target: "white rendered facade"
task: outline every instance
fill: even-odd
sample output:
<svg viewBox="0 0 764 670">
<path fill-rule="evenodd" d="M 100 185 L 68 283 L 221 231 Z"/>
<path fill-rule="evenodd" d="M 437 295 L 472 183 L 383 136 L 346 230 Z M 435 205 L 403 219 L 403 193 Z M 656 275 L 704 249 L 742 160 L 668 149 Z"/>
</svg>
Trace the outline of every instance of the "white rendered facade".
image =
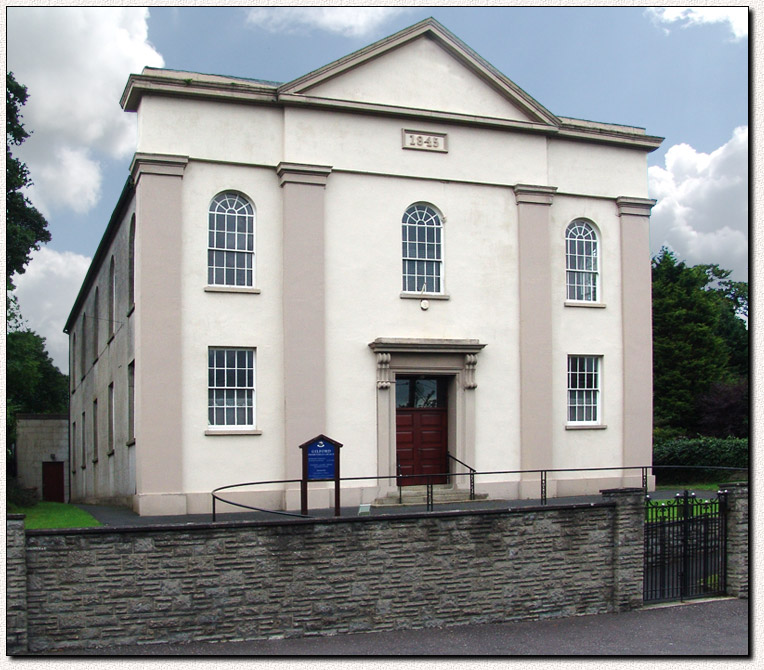
<svg viewBox="0 0 764 670">
<path fill-rule="evenodd" d="M 67 324 L 74 357 L 79 353 L 83 314 L 92 313 L 97 288 L 100 314 L 106 314 L 111 256 L 117 267 L 116 319 L 125 323 L 114 336 L 82 379 L 74 373 L 69 425 L 85 423 L 85 466 L 72 456 L 72 499 L 122 498 L 142 514 L 208 513 L 212 488 L 242 482 L 300 478 L 300 444 L 320 433 L 342 442 L 342 477 L 396 475 L 396 382 L 414 375 L 443 380 L 444 450 L 480 471 L 642 466 L 651 463 L 651 334 L 646 155 L 661 143 L 641 129 L 557 118 L 430 19 L 295 81 L 283 85 L 151 69 L 130 78 L 122 100 L 123 109 L 138 113 L 139 139 L 130 179 Z M 252 264 L 252 280 L 210 282 L 210 204 L 221 194 L 234 194 L 251 205 L 253 249 L 241 248 L 239 262 Z M 423 249 L 422 273 L 437 272 L 439 280 L 413 292 L 403 279 L 408 248 L 402 249 L 403 216 L 413 205 L 437 215 L 438 241 Z M 549 474 L 549 496 L 642 484 L 639 470 Z M 580 262 L 596 265 L 596 292 L 568 293 L 566 232 L 574 221 L 595 238 Z M 538 473 L 479 477 L 478 490 L 496 496 L 537 497 Z M 300 488 L 292 484 L 266 486 L 238 494 L 260 507 L 298 508 Z M 597 408 L 577 420 L 571 388 L 571 360 L 596 361 L 595 389 L 578 388 L 580 403 Z M 110 384 L 114 389 L 115 453 L 91 463 L 94 406 L 102 453 Z M 395 479 L 346 484 L 342 504 L 370 502 L 395 486 Z M 135 214 L 134 301 L 129 301 L 129 226 Z M 310 505 L 329 506 L 333 487 L 314 483 Z M 216 400 L 232 403 L 230 418 L 213 419 Z M 248 399 L 254 411 L 238 425 L 234 408 Z M 128 367 L 135 379 L 129 399 Z M 232 376 L 221 375 L 228 359 Z"/>
</svg>

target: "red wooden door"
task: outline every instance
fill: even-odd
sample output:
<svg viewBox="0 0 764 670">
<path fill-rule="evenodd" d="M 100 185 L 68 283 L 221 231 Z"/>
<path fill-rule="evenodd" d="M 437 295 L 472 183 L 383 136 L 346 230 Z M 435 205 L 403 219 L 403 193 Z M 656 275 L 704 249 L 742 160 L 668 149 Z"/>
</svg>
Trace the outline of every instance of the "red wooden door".
<svg viewBox="0 0 764 670">
<path fill-rule="evenodd" d="M 400 475 L 442 475 L 430 478 L 430 484 L 442 484 L 446 482 L 447 462 L 447 411 L 443 409 L 398 409 L 396 414 L 397 434 L 397 459 Z M 422 485 L 428 482 L 427 476 L 404 478 L 400 480 L 400 485 Z"/>
<path fill-rule="evenodd" d="M 427 377 L 421 376 L 401 376 L 396 379 L 396 445 L 398 474 L 410 476 L 399 480 L 400 485 L 425 485 L 429 480 L 423 475 L 440 475 L 429 477 L 430 484 L 442 484 L 446 482 L 448 441 L 447 379 L 443 377 Z"/>
<path fill-rule="evenodd" d="M 65 503 L 64 488 L 64 464 L 61 460 L 54 462 L 42 462 L 42 499 L 45 501 L 58 502 Z"/>
</svg>

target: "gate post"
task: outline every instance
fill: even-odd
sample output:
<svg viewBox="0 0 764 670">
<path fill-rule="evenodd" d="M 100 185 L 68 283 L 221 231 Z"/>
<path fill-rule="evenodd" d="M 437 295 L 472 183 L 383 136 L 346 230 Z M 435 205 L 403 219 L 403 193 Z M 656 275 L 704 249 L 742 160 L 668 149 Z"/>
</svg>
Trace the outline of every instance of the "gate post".
<svg viewBox="0 0 764 670">
<path fill-rule="evenodd" d="M 605 502 L 614 502 L 616 506 L 613 524 L 613 594 L 612 611 L 626 611 L 639 608 L 643 601 L 643 589 L 644 521 L 644 490 L 640 488 L 606 489 L 600 492 Z"/>
<path fill-rule="evenodd" d="M 727 594 L 734 597 L 748 599 L 749 548 L 748 520 L 749 516 L 749 503 L 748 499 L 749 487 L 747 483 L 727 484 L 719 488 L 728 491 L 727 518 Z"/>
</svg>

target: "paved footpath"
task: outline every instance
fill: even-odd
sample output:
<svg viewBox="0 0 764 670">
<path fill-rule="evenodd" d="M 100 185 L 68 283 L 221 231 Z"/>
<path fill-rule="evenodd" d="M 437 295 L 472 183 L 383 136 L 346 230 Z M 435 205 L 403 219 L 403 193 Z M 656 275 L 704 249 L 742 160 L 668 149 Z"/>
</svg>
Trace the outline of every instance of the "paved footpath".
<svg viewBox="0 0 764 670">
<path fill-rule="evenodd" d="M 744 656 L 749 654 L 749 633 L 748 600 L 716 599 L 707 601 L 648 608 L 626 613 L 583 616 L 564 619 L 373 633 L 226 643 L 198 643 L 124 646 L 83 652 L 77 655 L 132 655 L 299 656 L 323 657 L 340 656 L 546 656 L 571 655 L 600 656 L 604 655 L 633 656 L 641 655 Z"/>
</svg>

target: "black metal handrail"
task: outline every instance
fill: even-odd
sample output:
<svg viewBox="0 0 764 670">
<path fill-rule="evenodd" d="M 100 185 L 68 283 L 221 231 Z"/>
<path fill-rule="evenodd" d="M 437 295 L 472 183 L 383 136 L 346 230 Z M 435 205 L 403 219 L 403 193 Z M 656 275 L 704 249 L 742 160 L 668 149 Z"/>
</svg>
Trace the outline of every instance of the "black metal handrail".
<svg viewBox="0 0 764 670">
<path fill-rule="evenodd" d="M 460 460 L 451 454 L 447 453 L 448 458 L 468 469 L 469 473 L 470 495 L 470 500 L 475 500 L 474 474 L 478 471 Z"/>
<path fill-rule="evenodd" d="M 674 466 L 670 465 L 652 466 L 617 466 L 590 468 L 566 468 L 523 470 L 507 470 L 479 472 L 475 470 L 468 473 L 441 473 L 402 475 L 399 467 L 396 475 L 380 475 L 356 477 L 340 477 L 340 482 L 398 479 L 399 501 L 402 501 L 400 480 L 426 478 L 426 511 L 433 511 L 433 479 L 454 476 L 484 476 L 519 474 L 538 474 L 540 486 L 540 501 L 542 505 L 547 505 L 547 479 L 549 473 L 615 471 L 641 470 L 642 474 L 642 488 L 646 490 L 648 471 L 656 469 L 688 469 L 747 472 L 749 468 L 740 468 L 720 466 Z M 242 487 L 278 484 L 300 484 L 302 479 L 291 479 L 241 483 L 218 487 L 211 492 L 212 500 L 212 520 L 216 522 L 216 501 L 229 505 L 255 511 L 302 518 L 314 518 L 309 515 L 257 507 L 228 500 L 220 496 L 219 492 Z"/>
</svg>

